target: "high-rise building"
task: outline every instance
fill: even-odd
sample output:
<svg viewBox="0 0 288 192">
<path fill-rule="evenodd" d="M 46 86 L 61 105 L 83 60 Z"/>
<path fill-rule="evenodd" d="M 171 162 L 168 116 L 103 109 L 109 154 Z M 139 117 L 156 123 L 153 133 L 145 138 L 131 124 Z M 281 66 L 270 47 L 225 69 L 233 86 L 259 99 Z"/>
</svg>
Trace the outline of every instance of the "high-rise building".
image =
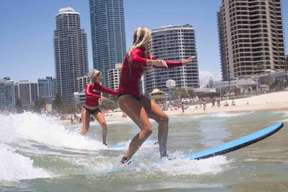
<svg viewBox="0 0 288 192">
<path fill-rule="evenodd" d="M 93 55 L 93 64 L 94 68 L 100 70 L 103 75 L 103 83 L 108 86 L 108 70 L 115 67 L 113 66 L 117 63 L 122 63 L 124 55 L 126 51 L 125 31 L 124 20 L 124 15 L 123 0 L 90 0 L 90 14 L 91 28 Z"/>
<path fill-rule="evenodd" d="M 39 97 L 44 98 L 47 102 L 51 102 L 54 97 L 55 97 L 56 93 L 56 79 L 55 79 L 51 77 L 47 77 L 44 79 L 38 79 L 38 93 Z"/>
<path fill-rule="evenodd" d="M 286 60 L 285 64 L 286 62 L 285 67 L 286 71 L 288 71 L 288 55 L 286 55 Z"/>
<path fill-rule="evenodd" d="M 0 79 L 0 110 L 9 110 L 14 108 L 16 103 L 15 99 L 15 95 L 14 82 L 8 78 L 3 78 L 5 79 Z"/>
<path fill-rule="evenodd" d="M 116 63 L 114 68 L 109 70 L 108 73 L 108 79 L 109 87 L 113 89 L 117 89 L 119 87 L 120 77 L 120 72 L 122 65 L 122 63 L 118 63 L 117 65 Z"/>
<path fill-rule="evenodd" d="M 20 101 L 22 106 L 25 108 L 30 107 L 35 104 L 35 102 L 38 98 L 38 87 L 37 83 L 33 83 L 26 80 L 21 81 L 17 82 L 16 81 L 15 88 L 15 94 L 16 100 Z"/>
<path fill-rule="evenodd" d="M 80 14 L 70 7 L 66 7 L 59 10 L 56 19 L 56 29 L 54 32 L 55 61 L 56 67 L 56 72 L 57 92 L 62 98 L 64 104 L 69 104 L 73 103 L 73 94 L 77 89 L 77 77 L 82 76 L 88 72 L 87 40 L 87 36 L 83 29 L 80 28 Z"/>
<path fill-rule="evenodd" d="M 223 80 L 229 80 L 243 78 L 248 78 L 254 75 L 272 70 L 276 71 L 285 69 L 284 59 L 285 60 L 284 52 L 283 29 L 281 10 L 281 0 L 222 0 L 222 4 L 218 13 L 218 23 L 220 46 L 221 56 L 222 74 Z"/>
<path fill-rule="evenodd" d="M 83 75 L 85 76 L 78 77 L 77 80 L 77 92 L 83 92 L 84 89 L 86 84 L 90 82 L 90 80 L 89 75 Z"/>
<path fill-rule="evenodd" d="M 188 24 L 184 25 L 170 26 L 158 28 L 152 30 L 152 54 L 158 58 L 168 60 L 177 60 L 186 58 L 190 56 L 194 56 L 195 57 L 192 62 L 185 65 L 173 68 L 166 69 L 152 68 L 148 70 L 144 77 L 145 87 L 145 93 L 150 93 L 153 89 L 157 88 L 163 91 L 167 91 L 166 81 L 170 79 L 174 80 L 176 83 L 176 87 L 183 88 L 195 88 L 199 87 L 199 73 L 198 68 L 196 47 L 195 40 L 195 35 L 194 30 L 192 26 Z"/>
</svg>

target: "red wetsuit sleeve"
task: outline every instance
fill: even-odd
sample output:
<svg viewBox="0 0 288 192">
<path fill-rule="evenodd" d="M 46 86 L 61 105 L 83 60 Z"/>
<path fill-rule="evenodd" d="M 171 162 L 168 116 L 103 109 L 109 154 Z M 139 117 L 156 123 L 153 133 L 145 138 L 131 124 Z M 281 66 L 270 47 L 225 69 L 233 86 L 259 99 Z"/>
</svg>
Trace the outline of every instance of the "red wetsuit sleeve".
<svg viewBox="0 0 288 192">
<path fill-rule="evenodd" d="M 93 84 L 87 84 L 85 90 L 85 95 L 87 96 L 94 97 L 98 99 L 99 98 L 100 98 L 102 97 L 93 92 L 94 87 Z"/>
<path fill-rule="evenodd" d="M 144 65 L 145 67 L 147 64 L 147 57 L 146 59 L 143 55 L 143 50 L 139 49 L 141 48 L 137 48 L 131 51 L 131 53 L 130 58 L 133 63 L 140 63 Z"/>
<path fill-rule="evenodd" d="M 179 66 L 183 65 L 182 61 L 178 60 L 164 60 L 168 66 L 168 68 L 176 67 Z M 163 67 L 155 66 L 155 65 L 152 67 L 157 68 L 165 68 Z"/>
<path fill-rule="evenodd" d="M 167 65 L 168 65 L 168 68 L 170 68 L 179 66 L 183 65 L 182 61 L 178 60 L 165 60 Z"/>
<path fill-rule="evenodd" d="M 180 66 L 183 64 L 180 60 L 165 60 L 165 61 L 169 68 Z M 148 59 L 152 60 L 156 60 L 158 58 L 156 57 L 155 56 L 150 54 L 148 57 Z M 160 68 L 161 67 L 153 66 L 156 68 Z"/>
<path fill-rule="evenodd" d="M 134 49 L 131 53 L 131 61 L 136 63 L 140 63 L 144 65 L 145 66 L 147 66 L 147 62 L 148 58 L 150 60 L 156 60 L 156 57 L 152 55 L 150 55 L 146 58 L 147 57 L 143 57 L 143 50 L 138 48 Z M 180 60 L 165 60 L 167 65 L 168 65 L 169 68 L 180 66 L 183 64 Z M 160 67 L 155 67 L 157 68 L 162 68 Z M 152 66 L 154 67 L 156 66 Z"/>
<path fill-rule="evenodd" d="M 110 88 L 100 85 L 100 91 L 106 93 L 107 93 L 111 95 L 115 96 L 119 94 L 118 91 L 116 91 Z"/>
</svg>

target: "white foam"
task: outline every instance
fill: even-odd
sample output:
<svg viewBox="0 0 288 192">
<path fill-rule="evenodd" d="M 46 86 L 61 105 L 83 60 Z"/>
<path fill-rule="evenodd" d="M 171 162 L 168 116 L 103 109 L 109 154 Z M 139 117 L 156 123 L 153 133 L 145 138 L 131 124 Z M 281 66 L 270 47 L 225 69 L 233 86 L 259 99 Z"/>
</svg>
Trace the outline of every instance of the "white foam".
<svg viewBox="0 0 288 192">
<path fill-rule="evenodd" d="M 232 113 L 225 112 L 221 112 L 219 113 L 212 113 L 208 115 L 211 117 L 216 117 L 225 118 L 236 117 L 246 115 L 253 113 L 254 112 L 248 112 Z"/>
<path fill-rule="evenodd" d="M 91 158 L 75 158 L 71 160 L 70 161 L 77 166 L 81 166 L 81 171 L 84 171 L 87 175 L 87 173 L 96 174 L 103 174 L 107 173 L 112 170 L 116 162 L 110 160 L 104 159 L 102 156 L 103 160 Z M 119 157 L 118 160 L 120 159 Z"/>
<path fill-rule="evenodd" d="M 284 117 L 288 117 L 288 112 L 286 111 L 273 111 L 272 113 L 276 114 L 277 115 L 283 115 Z"/>
<path fill-rule="evenodd" d="M 163 174 L 171 176 L 179 176 L 181 175 L 185 176 L 190 175 L 190 176 L 195 175 L 213 175 L 218 174 L 224 171 L 228 166 L 229 162 L 225 156 L 218 156 L 211 158 L 200 160 L 191 160 L 185 157 L 178 152 L 173 153 L 172 156 L 176 159 L 168 160 L 159 160 L 158 154 L 154 153 L 150 154 L 150 158 L 147 158 L 147 154 L 144 159 L 142 156 L 138 158 L 136 157 L 132 158 L 132 163 L 124 167 L 120 165 L 114 164 L 114 168 L 112 170 L 110 167 L 107 170 L 113 173 L 129 172 L 142 174 L 155 175 Z"/>
<path fill-rule="evenodd" d="M 44 178 L 50 177 L 50 174 L 43 169 L 41 168 L 35 168 L 33 165 L 33 160 L 17 153 L 10 148 L 0 143 L 0 181 L 16 181 L 25 179 Z"/>
<path fill-rule="evenodd" d="M 26 112 L 21 114 L 11 114 L 7 116 L 0 115 L 0 122 L 3 124 L 0 128 L 0 134 L 1 138 L 0 141 L 7 143 L 12 141 L 17 142 L 17 139 L 33 140 L 34 141 L 48 145 L 60 147 L 64 147 L 76 149 L 80 149 L 97 150 L 106 149 L 107 147 L 102 144 L 94 139 L 79 135 L 79 130 L 69 130 L 64 127 L 61 123 L 50 117 L 29 112 Z M 5 141 L 3 138 L 5 135 Z"/>
<path fill-rule="evenodd" d="M 163 160 L 159 163 L 155 163 L 152 167 L 155 171 L 164 173 L 168 175 L 174 176 L 181 175 L 196 175 L 217 174 L 223 171 L 225 166 L 228 162 L 225 157 L 226 156 L 219 156 L 215 157 L 201 160 L 191 160 L 182 158 L 178 158 L 171 160 Z"/>
<path fill-rule="evenodd" d="M 132 140 L 127 140 L 129 141 L 120 142 L 113 145 L 108 149 L 115 150 L 126 150 L 128 148 L 131 141 Z M 157 141 L 152 139 L 149 139 L 145 141 L 140 148 L 140 150 L 144 148 L 153 148 L 158 147 Z"/>
</svg>

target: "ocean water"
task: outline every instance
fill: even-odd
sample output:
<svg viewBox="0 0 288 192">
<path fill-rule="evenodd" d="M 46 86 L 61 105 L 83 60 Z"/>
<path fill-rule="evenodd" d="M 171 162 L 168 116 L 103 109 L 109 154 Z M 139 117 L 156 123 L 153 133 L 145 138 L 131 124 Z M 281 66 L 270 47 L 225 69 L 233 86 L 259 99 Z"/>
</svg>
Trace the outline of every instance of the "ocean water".
<svg viewBox="0 0 288 192">
<path fill-rule="evenodd" d="M 191 191 L 208 192 L 212 191 L 237 192 L 288 191 L 288 132 L 287 128 L 288 112 L 252 112 L 230 113 L 218 113 L 198 116 L 184 115 L 170 116 L 170 125 L 168 145 L 169 153 L 173 160 L 160 160 L 158 150 L 157 139 L 157 130 L 155 122 L 153 122 L 154 131 L 152 135 L 135 155 L 131 164 L 125 167 L 121 166 L 119 160 L 126 149 L 132 136 L 136 134 L 138 130 L 135 124 L 128 120 L 119 119 L 108 121 L 108 147 L 101 144 L 101 131 L 99 126 L 93 122 L 87 136 L 79 136 L 79 125 L 64 125 L 53 117 L 26 112 L 22 114 L 0 115 L 0 191 L 23 192 L 61 192 L 67 191 L 71 192 L 134 191 Z M 285 127 L 277 133 L 259 142 L 231 153 L 202 160 L 188 160 L 183 157 L 193 152 L 231 140 L 268 126 L 272 121 L 281 121 L 285 122 Z"/>
</svg>

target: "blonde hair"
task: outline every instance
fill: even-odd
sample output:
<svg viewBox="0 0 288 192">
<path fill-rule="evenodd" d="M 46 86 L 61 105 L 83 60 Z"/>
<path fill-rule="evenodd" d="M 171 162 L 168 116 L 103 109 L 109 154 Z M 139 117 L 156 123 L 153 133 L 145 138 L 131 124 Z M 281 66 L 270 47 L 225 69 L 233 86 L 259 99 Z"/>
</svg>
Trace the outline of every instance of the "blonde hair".
<svg viewBox="0 0 288 192">
<path fill-rule="evenodd" d="M 96 81 L 96 77 L 102 74 L 101 73 L 99 70 L 95 69 L 93 69 L 89 74 L 89 76 L 90 82 L 95 83 Z"/>
<path fill-rule="evenodd" d="M 138 27 L 134 32 L 133 39 L 133 43 L 129 50 L 128 54 L 130 55 L 131 50 L 135 49 L 136 48 L 144 48 L 145 50 L 145 54 L 148 55 L 150 51 L 151 47 L 152 35 L 150 29 L 149 29 L 146 27 Z"/>
</svg>

